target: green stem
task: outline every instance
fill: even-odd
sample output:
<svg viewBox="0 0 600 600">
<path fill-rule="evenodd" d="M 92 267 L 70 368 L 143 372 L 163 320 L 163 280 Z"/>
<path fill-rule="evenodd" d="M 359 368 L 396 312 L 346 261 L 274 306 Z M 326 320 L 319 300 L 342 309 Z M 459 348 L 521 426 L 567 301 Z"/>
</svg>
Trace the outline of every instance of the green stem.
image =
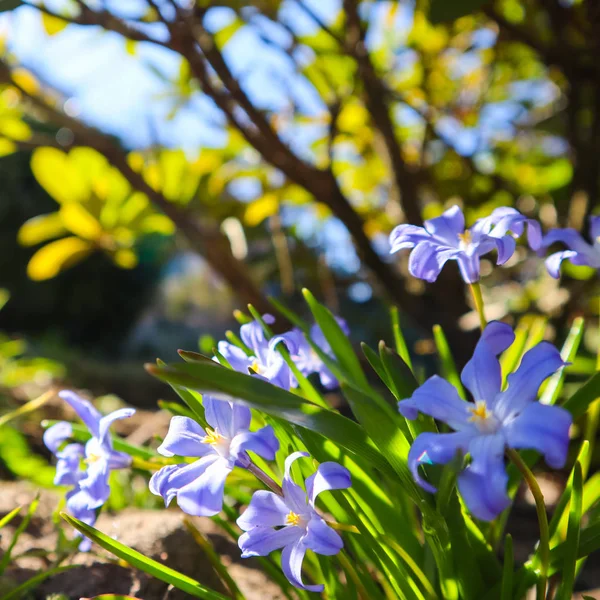
<svg viewBox="0 0 600 600">
<path fill-rule="evenodd" d="M 508 448 L 507 453 L 513 463 L 521 473 L 527 483 L 534 498 L 535 502 L 539 525 L 540 533 L 539 549 L 540 563 L 540 571 L 537 583 L 537 589 L 536 600 L 544 600 L 546 596 L 546 589 L 548 574 L 550 550 L 549 545 L 549 528 L 543 494 L 535 477 L 527 465 L 516 451 Z"/>
<path fill-rule="evenodd" d="M 254 475 L 276 494 L 283 497 L 283 492 L 281 487 L 270 477 L 255 464 L 251 462 L 249 466 L 245 468 Z"/>
<path fill-rule="evenodd" d="M 484 312 L 484 305 L 481 287 L 479 282 L 475 282 L 470 284 L 469 283 L 475 306 L 479 316 L 481 330 L 483 331 L 487 324 L 487 321 Z"/>
</svg>

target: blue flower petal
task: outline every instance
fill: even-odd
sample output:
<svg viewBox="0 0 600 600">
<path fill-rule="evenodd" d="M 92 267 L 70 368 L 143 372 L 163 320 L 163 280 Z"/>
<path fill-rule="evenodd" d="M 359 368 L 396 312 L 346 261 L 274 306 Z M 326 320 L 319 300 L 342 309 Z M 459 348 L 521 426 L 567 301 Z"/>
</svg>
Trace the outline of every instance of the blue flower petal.
<svg viewBox="0 0 600 600">
<path fill-rule="evenodd" d="M 214 452 L 213 447 L 202 442 L 206 433 L 197 422 L 190 418 L 181 416 L 174 416 L 170 422 L 168 431 L 163 441 L 157 450 L 160 454 L 167 457 L 171 457 L 175 455 L 190 457 L 200 457 Z"/>
<path fill-rule="evenodd" d="M 537 402 L 530 404 L 511 422 L 503 427 L 507 442 L 510 447 L 518 449 L 535 449 L 544 455 L 546 463 L 553 468 L 563 468 L 566 461 L 569 443 L 569 429 L 572 423 L 572 416 L 568 411 L 560 407 L 544 405 Z"/>
<path fill-rule="evenodd" d="M 254 359 L 248 356 L 242 349 L 235 345 L 225 341 L 220 341 L 217 347 L 219 352 L 227 361 L 233 370 L 246 374 L 248 373 L 248 368 L 251 366 Z"/>
<path fill-rule="evenodd" d="M 600 216 L 590 216 L 589 221 L 589 230 L 591 239 L 594 245 L 598 244 L 598 239 L 600 236 Z"/>
<path fill-rule="evenodd" d="M 545 264 L 548 272 L 553 278 L 558 279 L 560 278 L 560 269 L 561 265 L 564 260 L 573 259 L 579 256 L 577 252 L 571 250 L 567 250 L 554 253 L 547 257 Z"/>
<path fill-rule="evenodd" d="M 500 433 L 493 435 L 482 435 L 474 438 L 469 445 L 472 461 L 470 465 L 458 476 L 458 488 L 469 510 L 476 518 L 486 521 L 493 520 L 511 503 L 506 491 L 508 479 L 504 463 L 504 455 L 505 439 Z"/>
<path fill-rule="evenodd" d="M 56 455 L 58 459 L 56 467 L 56 471 L 54 481 L 54 485 L 75 485 L 84 477 L 84 473 L 81 467 L 81 461 L 84 455 L 84 447 L 80 443 L 68 444 L 68 445 Z"/>
<path fill-rule="evenodd" d="M 108 479 L 110 471 L 107 459 L 101 457 L 88 464 L 85 478 L 79 482 L 80 487 L 87 492 L 90 498 L 88 506 L 89 509 L 97 508 L 103 505 L 110 495 L 110 488 L 108 484 Z M 86 455 L 89 455 L 86 450 Z"/>
<path fill-rule="evenodd" d="M 72 427 L 71 423 L 65 422 L 58 422 L 46 430 L 43 435 L 43 441 L 46 447 L 54 454 L 55 454 L 62 443 L 72 436 Z"/>
<path fill-rule="evenodd" d="M 241 452 L 250 451 L 268 460 L 274 460 L 275 455 L 279 448 L 279 442 L 275 435 L 272 427 L 268 425 L 255 432 L 245 431 L 237 434 L 233 439 L 230 446 L 230 453 L 232 457 L 237 458 Z"/>
<path fill-rule="evenodd" d="M 297 542 L 304 534 L 304 528 L 293 526 L 287 526 L 276 530 L 270 527 L 259 527 L 261 526 L 250 529 L 241 535 L 238 540 L 238 544 L 242 552 L 242 557 L 246 558 L 254 556 L 266 556 L 274 551 Z"/>
<path fill-rule="evenodd" d="M 238 525 L 242 530 L 247 531 L 255 527 L 274 527 L 286 525 L 286 518 L 290 511 L 290 509 L 281 497 L 271 491 L 261 490 L 257 490 L 253 495 L 247 508 L 241 516 L 236 521 Z"/>
<path fill-rule="evenodd" d="M 409 224 L 402 224 L 395 227 L 392 231 L 389 237 L 390 253 L 394 253 L 400 250 L 413 248 L 417 244 L 420 242 L 430 240 L 431 238 L 430 234 L 421 227 Z"/>
<path fill-rule="evenodd" d="M 459 450 L 466 455 L 471 440 L 477 435 L 476 429 L 471 430 L 445 434 L 431 433 L 428 432 L 420 434 L 413 443 L 409 451 L 408 458 L 408 465 L 416 482 L 425 490 L 434 493 L 436 488 L 424 480 L 419 473 L 419 466 L 423 464 L 445 464 L 452 460 L 456 455 Z"/>
<path fill-rule="evenodd" d="M 438 376 L 432 376 L 414 392 L 410 399 L 401 400 L 398 404 L 398 410 L 406 419 L 415 420 L 420 412 L 446 423 L 455 430 L 470 428 L 469 419 L 471 415 L 469 408 L 470 404 L 462 400 L 453 386 L 445 380 Z"/>
<path fill-rule="evenodd" d="M 335 462 L 325 462 L 320 464 L 315 473 L 307 478 L 305 483 L 308 497 L 310 504 L 313 505 L 318 495 L 322 492 L 349 488 L 352 484 L 350 471 L 345 467 Z"/>
<path fill-rule="evenodd" d="M 297 451 L 288 456 L 285 461 L 285 469 L 282 486 L 285 501 L 292 511 L 298 514 L 306 513 L 307 507 L 307 496 L 305 491 L 291 479 L 291 469 L 294 462 L 300 458 L 309 457 L 309 453 Z"/>
<path fill-rule="evenodd" d="M 447 261 L 462 255 L 461 251 L 441 245 L 435 241 L 420 242 L 412 251 L 410 255 L 408 267 L 411 275 L 429 282 L 434 282 L 440 274 L 441 270 Z"/>
<path fill-rule="evenodd" d="M 428 220 L 424 221 L 424 227 L 426 231 L 448 245 L 452 246 L 456 246 L 458 242 L 458 235 L 463 233 L 465 228 L 465 222 L 464 215 L 460 207 L 455 205 L 444 212 L 441 216 Z"/>
<path fill-rule="evenodd" d="M 583 238 L 579 232 L 572 228 L 557 228 L 549 231 L 543 238 L 543 246 L 548 247 L 554 243 L 559 242 L 563 243 L 571 250 L 584 255 L 593 253 L 593 247 L 588 244 Z"/>
<path fill-rule="evenodd" d="M 193 516 L 212 516 L 218 514 L 222 509 L 225 480 L 233 468 L 229 460 L 212 455 L 201 458 L 193 464 L 201 463 L 204 468 L 203 472 L 191 482 L 179 489 L 177 493 L 177 502 L 181 510 Z"/>
<path fill-rule="evenodd" d="M 558 350 L 548 342 L 542 342 L 526 352 L 518 369 L 507 377 L 508 388 L 497 396 L 492 408 L 495 416 L 503 422 L 519 414 L 525 407 L 536 399 L 539 388 L 545 379 L 565 365 Z"/>
<path fill-rule="evenodd" d="M 219 400 L 206 394 L 203 398 L 203 403 L 205 410 L 205 417 L 207 421 L 213 428 L 224 436 L 232 439 L 239 430 L 247 430 L 251 421 L 251 414 L 250 409 L 242 404 L 234 403 L 223 400 Z"/>
<path fill-rule="evenodd" d="M 480 280 L 480 258 L 478 253 L 469 254 L 462 252 L 457 256 L 457 260 L 461 276 L 466 283 L 474 283 Z"/>
<path fill-rule="evenodd" d="M 492 402 L 501 389 L 502 379 L 500 363 L 496 356 L 508 347 L 514 339 L 514 334 L 511 327 L 505 324 L 497 322 L 491 322 L 486 327 L 480 339 L 477 344 L 471 360 L 465 366 L 461 375 L 462 382 L 472 394 L 475 401 L 482 400 Z"/>
<path fill-rule="evenodd" d="M 505 323 L 498 321 L 490 321 L 485 328 L 480 338 L 491 348 L 495 355 L 499 355 L 511 346 L 515 339 L 515 335 L 511 326 Z"/>
<path fill-rule="evenodd" d="M 110 425 L 115 421 L 131 417 L 136 411 L 132 408 L 121 408 L 101 418 L 99 422 L 98 431 L 98 438 L 100 443 L 107 448 L 112 448 L 112 443 L 109 434 Z"/>
<path fill-rule="evenodd" d="M 300 541 L 285 547 L 282 553 L 281 562 L 282 569 L 286 577 L 295 587 L 313 592 L 322 592 L 324 589 L 324 585 L 304 585 L 302 578 L 302 565 L 307 547 Z"/>
<path fill-rule="evenodd" d="M 329 526 L 326 523 L 322 518 L 315 516 L 309 522 L 307 526 L 307 532 L 302 541 L 307 547 L 318 554 L 330 556 L 335 555 L 343 548 L 343 541 L 339 534 Z"/>
<path fill-rule="evenodd" d="M 58 395 L 72 407 L 90 431 L 94 437 L 98 437 L 99 433 L 99 423 L 102 417 L 102 416 L 89 401 L 82 398 L 74 392 L 67 390 L 61 390 Z"/>
</svg>

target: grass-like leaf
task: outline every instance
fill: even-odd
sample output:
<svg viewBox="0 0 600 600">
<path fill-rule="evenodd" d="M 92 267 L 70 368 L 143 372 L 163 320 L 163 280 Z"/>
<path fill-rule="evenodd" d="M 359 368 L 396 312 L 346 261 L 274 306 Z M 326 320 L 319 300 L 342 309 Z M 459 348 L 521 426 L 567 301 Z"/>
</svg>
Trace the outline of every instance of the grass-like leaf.
<svg viewBox="0 0 600 600">
<path fill-rule="evenodd" d="M 360 387 L 368 387 L 367 381 L 363 371 L 361 365 L 347 336 L 340 327 L 332 313 L 326 307 L 319 303 L 307 289 L 303 289 L 303 295 L 317 323 L 321 329 L 330 346 L 333 353 L 345 374 L 348 381 L 354 382 Z"/>
<path fill-rule="evenodd" d="M 145 365 L 148 371 L 160 379 L 169 383 L 212 395 L 217 398 L 237 402 L 241 401 L 266 413 L 318 433 L 370 462 L 373 466 L 390 475 L 394 472 L 389 463 L 377 449 L 362 427 L 338 413 L 320 406 L 275 386 L 259 378 L 225 369 L 215 364 L 179 364 L 162 367 L 151 365 Z"/>
<path fill-rule="evenodd" d="M 574 471 L 567 536 L 565 543 L 565 555 L 564 564 L 562 572 L 562 583 L 555 600 L 569 600 L 572 596 L 576 573 L 577 557 L 579 546 L 580 530 L 582 511 L 582 472 L 581 463 L 577 462 L 575 466 Z"/>
<path fill-rule="evenodd" d="M 78 530 L 84 535 L 130 565 L 162 581 L 175 587 L 192 596 L 206 600 L 227 600 L 226 596 L 209 589 L 193 579 L 141 554 L 135 550 L 113 539 L 96 529 L 61 511 L 60 516 L 70 525 Z"/>
</svg>

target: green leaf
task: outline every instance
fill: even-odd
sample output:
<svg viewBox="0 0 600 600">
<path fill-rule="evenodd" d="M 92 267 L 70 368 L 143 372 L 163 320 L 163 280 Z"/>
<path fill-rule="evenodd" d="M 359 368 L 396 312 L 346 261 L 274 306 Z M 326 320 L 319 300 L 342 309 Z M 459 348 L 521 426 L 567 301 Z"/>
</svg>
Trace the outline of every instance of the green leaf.
<svg viewBox="0 0 600 600">
<path fill-rule="evenodd" d="M 353 413 L 359 422 L 371 436 L 383 454 L 388 460 L 400 478 L 407 491 L 416 502 L 424 497 L 424 493 L 417 486 L 408 468 L 407 459 L 410 446 L 398 423 L 381 409 L 373 400 L 360 391 L 342 383 L 342 390 L 351 407 Z"/>
<path fill-rule="evenodd" d="M 418 383 L 412 371 L 405 361 L 395 352 L 391 349 L 387 347 L 382 340 L 379 344 L 379 354 L 380 358 L 391 384 L 390 390 L 396 398 L 398 400 L 409 398 L 418 387 Z"/>
<path fill-rule="evenodd" d="M 505 538 L 504 551 L 504 562 L 502 579 L 501 598 L 500 600 L 513 600 L 513 593 L 512 585 L 514 566 L 514 559 L 513 544 L 511 535 L 507 534 Z"/>
<path fill-rule="evenodd" d="M 413 367 L 406 342 L 400 326 L 399 311 L 397 307 L 391 307 L 390 313 L 395 344 L 397 353 L 412 371 Z"/>
<path fill-rule="evenodd" d="M 17 528 L 9 545 L 0 562 L 0 575 L 3 574 L 10 562 L 12 553 L 20 536 L 28 527 L 32 517 L 36 510 L 39 503 L 39 495 L 31 503 L 25 516 Z"/>
<path fill-rule="evenodd" d="M 490 0 L 430 0 L 429 19 L 431 23 L 436 24 L 455 20 L 478 10 Z"/>
<path fill-rule="evenodd" d="M 382 361 L 375 351 L 370 348 L 365 342 L 361 342 L 361 348 L 368 362 L 388 389 L 392 390 L 392 382 L 386 371 Z"/>
<path fill-rule="evenodd" d="M 565 556 L 562 573 L 562 583 L 555 600 L 570 600 L 573 590 L 576 572 L 577 556 L 579 548 L 580 530 L 582 511 L 582 474 L 581 463 L 577 462 L 575 466 L 573 480 L 567 537 L 565 543 Z"/>
<path fill-rule="evenodd" d="M 467 397 L 458 373 L 455 362 L 443 329 L 438 325 L 433 325 L 433 337 L 442 365 L 442 375 L 457 389 L 460 396 L 463 400 Z"/>
<path fill-rule="evenodd" d="M 130 565 L 142 571 L 195 597 L 210 600 L 227 600 L 227 597 L 209 589 L 198 582 L 158 562 L 151 559 L 113 539 L 96 529 L 61 511 L 60 516 L 70 525 L 87 537 Z"/>
<path fill-rule="evenodd" d="M 571 412 L 575 420 L 586 412 L 590 404 L 600 397 L 600 372 L 596 372 L 584 385 L 582 385 L 575 394 L 564 403 L 563 407 Z"/>
<path fill-rule="evenodd" d="M 566 340 L 561 350 L 561 358 L 566 362 L 573 362 L 584 333 L 584 318 L 578 317 L 573 322 Z M 566 373 L 566 369 L 561 369 L 549 379 L 540 398 L 540 403 L 545 404 L 554 404 L 557 400 L 560 394 Z"/>
<path fill-rule="evenodd" d="M 393 473 L 389 463 L 377 450 L 365 432 L 359 425 L 335 412 L 324 408 L 258 378 L 226 369 L 212 362 L 210 363 L 179 364 L 164 366 L 146 365 L 146 369 L 153 375 L 168 383 L 236 402 L 242 401 L 263 412 L 316 432 L 369 461 L 374 466 L 389 474 Z"/>
<path fill-rule="evenodd" d="M 1 529 L 9 523 L 20 511 L 22 507 L 18 506 L 7 514 L 1 519 L 0 520 L 0 529 Z"/>
<path fill-rule="evenodd" d="M 331 349 L 348 381 L 356 383 L 360 388 L 368 388 L 368 384 L 360 363 L 348 338 L 339 325 L 334 316 L 326 307 L 319 303 L 307 289 L 303 289 L 303 295 L 317 323 L 321 329 L 326 339 L 331 347 Z"/>
</svg>

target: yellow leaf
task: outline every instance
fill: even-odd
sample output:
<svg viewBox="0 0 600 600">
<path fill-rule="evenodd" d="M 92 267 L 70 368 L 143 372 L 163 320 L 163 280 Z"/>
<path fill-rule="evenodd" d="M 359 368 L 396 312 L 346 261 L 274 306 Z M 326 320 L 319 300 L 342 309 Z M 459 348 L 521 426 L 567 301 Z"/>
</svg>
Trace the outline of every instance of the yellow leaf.
<svg viewBox="0 0 600 600">
<path fill-rule="evenodd" d="M 96 240 L 100 238 L 103 233 L 102 227 L 96 218 L 92 215 L 80 204 L 76 202 L 70 202 L 62 205 L 59 212 L 65 226 L 70 232 L 81 238 L 88 240 Z"/>
<path fill-rule="evenodd" d="M 128 39 L 125 42 L 125 49 L 128 54 L 132 56 L 134 56 L 136 52 L 137 44 L 135 41 Z"/>
<path fill-rule="evenodd" d="M 94 248 L 92 244 L 76 237 L 69 237 L 54 241 L 39 249 L 30 260 L 27 269 L 27 274 L 32 280 L 39 281 L 50 279 L 54 277 L 63 270 L 74 265 L 82 260 L 92 252 Z"/>
<path fill-rule="evenodd" d="M 258 226 L 263 220 L 277 212 L 279 203 L 277 197 L 274 193 L 268 193 L 253 202 L 246 208 L 244 219 L 245 223 L 249 226 Z"/>
<path fill-rule="evenodd" d="M 144 219 L 141 225 L 141 231 L 144 233 L 157 233 L 165 235 L 172 235 L 175 231 L 175 227 L 172 221 L 164 215 L 160 214 L 152 214 Z"/>
<path fill-rule="evenodd" d="M 42 23 L 45 30 L 48 35 L 52 36 L 60 32 L 68 26 L 68 22 L 64 20 L 46 13 L 42 13 Z"/>
<path fill-rule="evenodd" d="M 13 153 L 17 148 L 16 144 L 8 140 L 0 138 L 0 157 Z"/>
<path fill-rule="evenodd" d="M 54 238 L 59 237 L 67 232 L 60 214 L 56 212 L 50 214 L 40 215 L 32 218 L 25 222 L 19 230 L 17 239 L 20 244 L 24 246 L 32 246 Z"/>
<path fill-rule="evenodd" d="M 29 139 L 31 135 L 31 130 L 29 126 L 19 119 L 13 118 L 14 119 L 9 118 L 0 120 L 0 134 L 17 141 L 24 141 Z"/>
<path fill-rule="evenodd" d="M 132 269 L 137 265 L 138 261 L 136 254 L 132 250 L 128 249 L 121 249 L 113 254 L 113 260 L 117 266 L 126 269 Z"/>
<path fill-rule="evenodd" d="M 54 200 L 61 204 L 68 202 L 80 202 L 86 200 L 90 192 L 89 184 L 82 172 L 70 163 L 68 155 L 60 150 L 48 147 L 43 147 L 35 150 L 32 155 L 31 164 L 32 171 L 38 182 Z"/>
<path fill-rule="evenodd" d="M 32 94 L 36 94 L 39 90 L 40 86 L 39 83 L 32 73 L 23 68 L 16 68 L 12 73 L 12 79 L 26 92 Z"/>
</svg>

